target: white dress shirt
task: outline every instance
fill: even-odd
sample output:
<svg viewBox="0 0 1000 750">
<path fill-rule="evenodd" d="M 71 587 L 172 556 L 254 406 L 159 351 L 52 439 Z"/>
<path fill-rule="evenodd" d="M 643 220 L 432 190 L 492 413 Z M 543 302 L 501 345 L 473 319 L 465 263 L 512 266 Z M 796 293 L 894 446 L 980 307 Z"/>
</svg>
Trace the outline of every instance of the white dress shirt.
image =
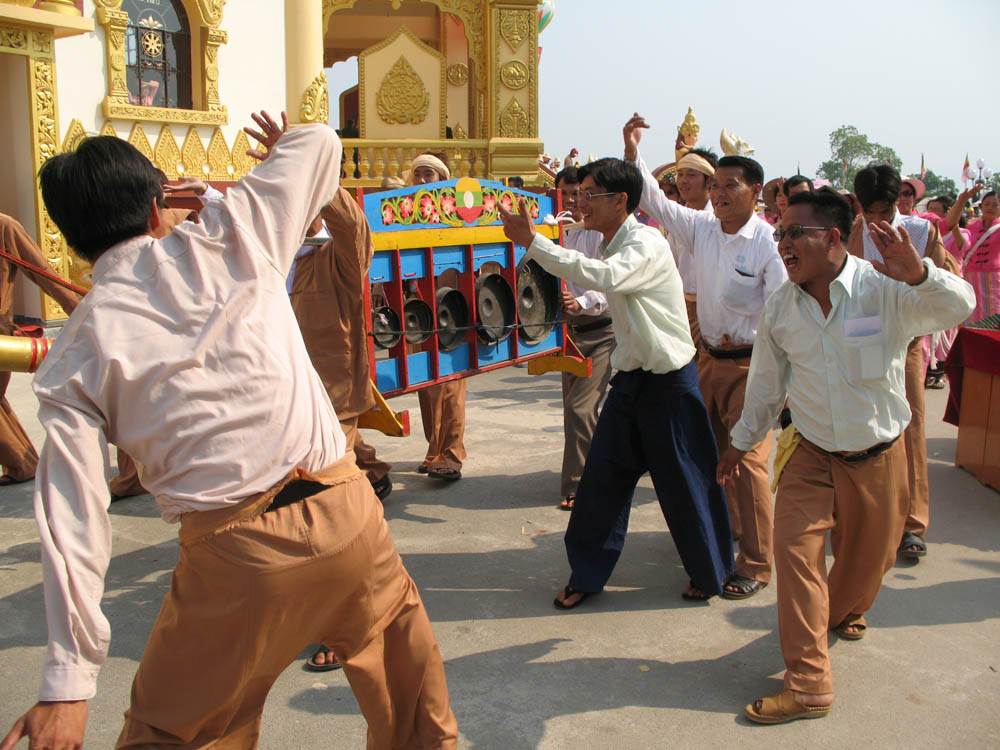
<svg viewBox="0 0 1000 750">
<path fill-rule="evenodd" d="M 696 265 L 697 314 L 702 337 L 710 347 L 721 346 L 725 335 L 735 347 L 753 345 L 760 313 L 766 298 L 788 278 L 773 238 L 773 228 L 754 214 L 735 235 L 723 232 L 720 220 L 711 213 L 688 208 L 666 198 L 641 157 L 637 157 L 636 163 L 643 175 L 643 191 L 640 208 L 668 230 L 672 241 L 690 250 Z"/>
<path fill-rule="evenodd" d="M 601 246 L 604 237 L 597 231 L 584 229 L 581 223 L 564 228 L 564 247 L 576 249 L 590 259 L 602 259 Z M 607 314 L 609 307 L 605 293 L 580 286 L 566 279 L 566 289 L 573 295 L 576 302 L 580 305 L 581 309 L 578 315 L 601 316 Z"/>
<path fill-rule="evenodd" d="M 906 230 L 914 247 L 922 258 L 926 255 L 931 223 L 927 220 L 917 216 L 902 215 L 896 210 L 890 223 L 895 229 L 902 225 Z M 869 261 L 876 260 L 881 262 L 883 259 L 881 254 L 876 247 L 870 233 L 868 222 L 866 220 L 862 226 L 863 236 L 864 258 Z"/>
<path fill-rule="evenodd" d="M 116 443 L 138 461 L 141 483 L 152 492 L 166 521 L 177 521 L 182 513 L 223 508 L 272 487 L 298 465 L 316 471 L 345 455 L 346 441 L 326 391 L 311 364 L 285 290 L 285 278 L 308 224 L 335 193 L 339 180 L 341 143 L 327 126 L 306 126 L 284 133 L 267 160 L 200 213 L 200 223 L 185 222 L 160 241 L 142 234 L 111 247 L 93 265 L 93 284 L 54 343 L 33 381 L 47 435 L 36 474 L 35 509 L 41 540 L 49 644 L 41 700 L 72 700 L 93 697 L 98 670 L 105 659 L 111 630 L 100 608 L 111 543 L 107 490 L 108 442 Z"/>
<path fill-rule="evenodd" d="M 630 214 L 609 243 L 601 243 L 601 259 L 592 259 L 575 250 L 561 247 L 537 233 L 526 254 L 551 273 L 586 288 L 605 292 L 610 307 L 616 347 L 611 357 L 612 368 L 623 371 L 641 369 L 656 373 L 672 372 L 689 363 L 695 354 L 685 307 L 681 280 L 665 239 L 659 231 L 643 225 Z"/>
<path fill-rule="evenodd" d="M 912 417 L 905 393 L 904 369 L 907 345 L 914 337 L 956 325 L 966 318 L 974 305 L 974 294 L 970 284 L 924 260 L 929 277 L 916 287 L 897 282 L 876 271 L 868 262 L 849 255 L 843 270 L 830 285 L 831 311 L 825 319 L 815 298 L 790 281 L 769 297 L 764 308 L 750 366 L 742 416 L 731 432 L 732 444 L 741 450 L 749 450 L 768 435 L 788 395 L 793 423 L 805 438 L 826 451 L 861 451 L 900 436 Z"/>
<path fill-rule="evenodd" d="M 685 294 L 697 294 L 697 265 L 692 248 L 686 245 L 682 237 L 671 235 L 667 238 L 674 256 L 675 262 L 681 275 Z M 714 219 L 714 211 L 710 200 L 701 211 Z"/>
</svg>

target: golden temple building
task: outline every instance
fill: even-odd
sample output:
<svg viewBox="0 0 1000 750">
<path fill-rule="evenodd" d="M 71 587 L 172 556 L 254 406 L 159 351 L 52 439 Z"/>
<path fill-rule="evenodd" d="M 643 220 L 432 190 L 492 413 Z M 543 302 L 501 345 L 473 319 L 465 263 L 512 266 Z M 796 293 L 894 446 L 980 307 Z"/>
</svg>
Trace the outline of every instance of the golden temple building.
<svg viewBox="0 0 1000 750">
<path fill-rule="evenodd" d="M 217 183 L 237 180 L 251 169 L 250 143 L 242 130 L 254 110 L 286 111 L 292 124 L 325 122 L 342 133 L 345 149 L 344 185 L 378 187 L 385 176 L 401 176 L 416 155 L 427 151 L 447 154 L 454 175 L 502 179 L 517 175 L 536 182 L 542 145 L 538 137 L 538 0 L 291 0 L 268 2 L 212 0 L 0 0 L 0 98 L 6 106 L 0 129 L 0 162 L 5 165 L 0 187 L 0 211 L 18 219 L 35 238 L 55 272 L 86 287 L 88 267 L 72 255 L 44 209 L 35 175 L 45 159 L 74 147 L 84 135 L 103 134 L 126 138 L 172 179 L 191 175 Z M 15 301 L 16 314 L 48 321 L 65 317 L 61 309 L 21 277 Z M 325 69 L 357 57 L 357 83 L 343 91 L 328 91 Z"/>
</svg>

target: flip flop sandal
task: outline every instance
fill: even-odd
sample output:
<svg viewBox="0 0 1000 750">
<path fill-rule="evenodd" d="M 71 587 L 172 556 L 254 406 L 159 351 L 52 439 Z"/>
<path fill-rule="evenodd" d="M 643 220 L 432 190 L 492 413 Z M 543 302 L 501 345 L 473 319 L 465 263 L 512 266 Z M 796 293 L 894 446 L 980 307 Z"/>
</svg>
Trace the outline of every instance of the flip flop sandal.
<svg viewBox="0 0 1000 750">
<path fill-rule="evenodd" d="M 918 535 L 912 532 L 905 532 L 898 549 L 900 556 L 907 560 L 916 561 L 927 554 L 927 548 L 924 539 Z M 919 548 L 915 550 L 909 549 L 911 546 Z"/>
<path fill-rule="evenodd" d="M 392 483 L 388 473 L 376 482 L 372 484 L 373 491 L 378 499 L 382 501 L 391 494 L 392 488 Z"/>
<path fill-rule="evenodd" d="M 427 473 L 428 477 L 450 481 L 456 481 L 462 478 L 461 472 L 457 470 L 442 468 L 430 468 Z"/>
<path fill-rule="evenodd" d="M 331 650 L 322 644 L 313 655 L 304 665 L 305 670 L 316 672 L 327 672 L 343 668 L 341 664 L 335 657 L 333 662 L 326 661 L 322 664 L 317 663 L 316 658 L 322 654 L 327 655 L 331 654 Z"/>
<path fill-rule="evenodd" d="M 429 471 L 429 466 L 425 463 L 421 463 L 417 468 L 417 472 L 421 474 L 427 474 Z"/>
<path fill-rule="evenodd" d="M 25 479 L 17 479 L 11 475 L 7 474 L 0 475 L 0 486 L 6 486 L 24 483 L 25 482 L 33 481 L 34 477 L 30 477 Z"/>
<path fill-rule="evenodd" d="M 689 581 L 689 588 L 693 589 L 698 592 L 697 594 L 689 593 L 686 591 L 682 591 L 681 595 L 684 600 L 694 602 L 707 602 L 711 597 L 695 587 L 693 581 Z"/>
<path fill-rule="evenodd" d="M 865 618 L 861 615 L 848 615 L 839 625 L 832 629 L 839 637 L 846 640 L 855 641 L 863 639 L 866 633 L 867 625 Z M 847 628 L 856 628 L 853 632 Z"/>
<path fill-rule="evenodd" d="M 553 599 L 553 603 L 556 609 L 563 610 L 570 610 L 580 605 L 595 592 L 584 592 L 578 591 L 569 585 L 566 585 L 562 591 L 563 595 L 563 601 L 558 598 Z M 580 595 L 580 598 L 572 604 L 567 605 L 562 602 L 575 595 Z"/>
<path fill-rule="evenodd" d="M 723 585 L 722 597 L 729 600 L 742 600 L 752 597 L 768 585 L 767 583 L 743 576 L 734 574 L 725 581 Z M 733 586 L 738 590 L 734 592 L 724 588 L 727 586 Z"/>
<path fill-rule="evenodd" d="M 575 498 L 575 494 L 569 494 L 561 500 L 559 505 L 559 509 L 565 511 L 572 511 L 574 506 Z"/>
<path fill-rule="evenodd" d="M 831 706 L 806 706 L 797 700 L 791 690 L 785 689 L 775 695 L 763 698 L 745 707 L 745 717 L 754 722 L 764 724 L 778 724 L 800 719 L 810 719 L 823 718 L 829 714 Z"/>
</svg>

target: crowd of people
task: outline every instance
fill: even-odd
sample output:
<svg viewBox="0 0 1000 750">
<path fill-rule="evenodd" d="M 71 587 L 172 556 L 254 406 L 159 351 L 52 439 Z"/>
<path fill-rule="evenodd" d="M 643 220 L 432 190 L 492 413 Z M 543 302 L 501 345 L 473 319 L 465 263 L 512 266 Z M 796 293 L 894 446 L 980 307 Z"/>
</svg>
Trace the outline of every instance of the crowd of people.
<svg viewBox="0 0 1000 750">
<path fill-rule="evenodd" d="M 255 747 L 263 703 L 274 680 L 306 645 L 320 643 L 312 668 L 343 668 L 369 723 L 369 747 L 456 747 L 457 735 L 441 656 L 417 590 L 395 550 L 379 503 L 391 492 L 390 468 L 358 434 L 358 417 L 373 404 L 362 305 L 374 244 L 362 211 L 339 181 L 343 149 L 330 128 L 307 126 L 290 131 L 262 112 L 248 132 L 267 148 L 252 152 L 262 163 L 223 195 L 192 181 L 205 206 L 194 221 L 172 222 L 163 203 L 163 177 L 137 150 L 114 137 L 95 137 L 45 163 L 40 176 L 46 208 L 74 251 L 94 265 L 93 289 L 63 304 L 73 313 L 33 382 L 46 435 L 35 488 L 50 640 L 39 701 L 0 743 L 7 750 L 24 735 L 39 746 L 80 743 L 110 635 L 99 603 L 111 550 L 104 457 L 111 442 L 135 462 L 138 481 L 154 495 L 166 520 L 180 523 L 180 560 L 139 667 L 118 746 Z M 623 156 L 562 170 L 555 183 L 571 219 L 558 245 L 539 234 L 525 207 L 500 211 L 507 237 L 564 284 L 562 302 L 568 334 L 593 365 L 593 377 L 562 376 L 565 443 L 558 505 L 570 513 L 565 539 L 570 575 L 553 606 L 569 611 L 601 592 L 613 573 L 625 540 L 633 491 L 647 471 L 689 581 L 679 594 L 688 601 L 753 598 L 775 578 L 786 689 L 745 706 L 747 719 L 770 724 L 828 715 L 834 695 L 827 641 L 830 629 L 846 640 L 861 640 L 883 576 L 899 554 L 916 560 L 925 553 L 930 508 L 922 393 L 957 326 L 998 311 L 997 195 L 982 198 L 982 219 L 962 228 L 963 207 L 979 190 L 931 201 L 932 218 L 913 214 L 922 185 L 884 164 L 862 169 L 847 196 L 798 176 L 779 181 L 766 195 L 763 167 L 751 158 L 684 148 L 668 185 L 655 178 L 638 150 L 648 123 L 637 114 L 623 128 Z M 433 479 L 458 480 L 464 459 L 465 381 L 459 379 L 419 392 L 427 450 L 422 466 Z M 450 178 L 444 155 L 425 154 L 413 161 L 408 185 Z M 828 574 L 823 556 L 829 532 L 835 561 Z M 308 592 L 326 591 L 321 608 Z"/>
</svg>

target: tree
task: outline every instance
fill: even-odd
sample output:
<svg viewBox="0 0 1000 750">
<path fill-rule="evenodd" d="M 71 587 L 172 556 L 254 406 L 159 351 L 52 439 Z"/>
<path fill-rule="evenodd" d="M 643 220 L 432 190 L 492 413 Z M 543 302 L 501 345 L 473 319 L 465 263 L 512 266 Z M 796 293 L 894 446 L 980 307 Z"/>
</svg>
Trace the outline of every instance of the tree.
<svg viewBox="0 0 1000 750">
<path fill-rule="evenodd" d="M 860 132 L 855 126 L 845 125 L 832 132 L 829 137 L 832 158 L 822 163 L 817 170 L 817 176 L 831 181 L 836 188 L 853 189 L 854 176 L 859 170 L 873 163 L 889 163 L 897 168 L 901 167 L 902 161 L 893 149 L 869 140 L 868 136 Z"/>
<path fill-rule="evenodd" d="M 931 170 L 927 168 L 923 181 L 927 190 L 926 195 L 932 197 L 939 195 L 948 194 L 956 196 L 959 192 L 953 179 L 938 176 Z"/>
</svg>

